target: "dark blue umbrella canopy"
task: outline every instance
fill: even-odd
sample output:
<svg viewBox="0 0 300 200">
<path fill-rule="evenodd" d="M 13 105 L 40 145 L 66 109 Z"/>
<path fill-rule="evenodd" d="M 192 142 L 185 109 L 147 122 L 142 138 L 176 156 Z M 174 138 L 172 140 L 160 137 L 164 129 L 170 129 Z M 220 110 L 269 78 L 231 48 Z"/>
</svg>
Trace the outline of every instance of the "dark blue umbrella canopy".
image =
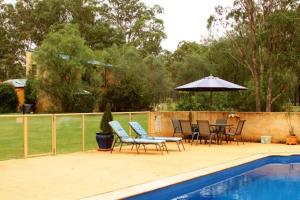
<svg viewBox="0 0 300 200">
<path fill-rule="evenodd" d="M 243 86 L 238 85 L 211 75 L 210 76 L 202 78 L 202 79 L 183 85 L 175 88 L 176 90 L 181 91 L 232 91 L 243 90 L 247 90 L 247 88 Z"/>
</svg>

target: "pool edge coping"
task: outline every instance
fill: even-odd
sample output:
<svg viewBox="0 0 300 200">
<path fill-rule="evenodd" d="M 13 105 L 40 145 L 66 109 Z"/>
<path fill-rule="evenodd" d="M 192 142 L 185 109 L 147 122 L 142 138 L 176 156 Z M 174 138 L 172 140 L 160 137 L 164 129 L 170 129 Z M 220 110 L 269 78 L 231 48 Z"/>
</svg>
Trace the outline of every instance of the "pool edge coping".
<svg viewBox="0 0 300 200">
<path fill-rule="evenodd" d="M 111 200 L 122 199 L 148 192 L 186 181 L 202 176 L 206 175 L 220 171 L 240 165 L 254 161 L 263 158 L 271 156 L 289 156 L 297 154 L 295 153 L 261 153 L 252 155 L 242 158 L 235 159 L 230 161 L 215 165 L 184 173 L 164 178 L 154 181 L 144 183 L 137 185 L 130 186 L 120 189 L 113 191 L 103 193 L 90 196 L 91 197 L 80 198 L 80 200 Z"/>
</svg>

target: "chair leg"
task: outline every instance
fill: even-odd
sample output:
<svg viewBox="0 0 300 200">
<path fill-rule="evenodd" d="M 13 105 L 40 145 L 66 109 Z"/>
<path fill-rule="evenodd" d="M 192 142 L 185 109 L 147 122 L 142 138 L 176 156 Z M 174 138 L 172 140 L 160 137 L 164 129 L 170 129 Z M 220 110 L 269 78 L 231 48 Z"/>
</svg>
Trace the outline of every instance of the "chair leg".
<svg viewBox="0 0 300 200">
<path fill-rule="evenodd" d="M 113 150 L 116 142 L 116 140 L 114 140 L 113 143 L 113 145 L 112 145 L 110 153 L 112 153 Z"/>
<path fill-rule="evenodd" d="M 212 135 L 210 135 L 209 140 L 209 147 L 211 145 L 212 137 Z"/>
<path fill-rule="evenodd" d="M 238 138 L 235 134 L 235 140 L 237 141 L 237 145 L 239 145 L 238 140 Z"/>
<path fill-rule="evenodd" d="M 182 139 L 180 142 L 184 150 L 185 150 L 185 149 Z"/>
<path fill-rule="evenodd" d="M 120 152 L 122 148 L 123 143 L 122 141 L 120 145 L 119 152 Z"/>
<path fill-rule="evenodd" d="M 158 146 L 160 150 L 162 155 L 163 155 L 163 152 L 160 145 L 158 144 L 155 145 L 159 145 Z"/>
<path fill-rule="evenodd" d="M 157 145 L 155 145 L 157 152 L 158 150 Z"/>
<path fill-rule="evenodd" d="M 196 144 L 198 144 L 200 135 L 198 132 L 197 136 L 197 140 Z M 201 144 L 201 141 L 200 142 Z"/>
<path fill-rule="evenodd" d="M 136 144 L 135 143 L 136 147 L 137 154 L 139 154 L 139 149 L 138 151 L 140 144 Z"/>
<path fill-rule="evenodd" d="M 244 140 L 242 136 L 243 135 L 240 135 L 241 139 L 241 140 L 243 143 L 244 146 Z"/>
<path fill-rule="evenodd" d="M 144 143 L 143 145 L 145 153 L 146 152 L 146 148 Z"/>
<path fill-rule="evenodd" d="M 132 146 L 131 151 L 133 150 L 135 144 L 133 142 Z"/>
<path fill-rule="evenodd" d="M 169 153 L 167 148 L 166 143 L 163 143 L 164 146 L 167 153 Z"/>
<path fill-rule="evenodd" d="M 176 143 L 178 147 L 179 151 L 181 151 L 179 144 L 179 142 L 176 142 Z"/>
</svg>

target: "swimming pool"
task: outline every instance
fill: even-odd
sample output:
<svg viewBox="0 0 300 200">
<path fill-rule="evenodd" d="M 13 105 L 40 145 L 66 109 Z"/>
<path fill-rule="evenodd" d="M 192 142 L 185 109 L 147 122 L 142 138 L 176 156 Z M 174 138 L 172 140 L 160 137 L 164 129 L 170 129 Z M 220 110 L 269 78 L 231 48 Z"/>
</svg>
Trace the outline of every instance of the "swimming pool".
<svg viewBox="0 0 300 200">
<path fill-rule="evenodd" d="M 257 160 L 208 175 L 203 176 L 187 181 L 152 191 L 128 198 L 126 199 L 133 200 L 160 199 L 172 199 L 176 200 L 191 199 L 207 199 L 226 200 L 230 199 L 249 200 L 253 199 L 258 200 L 267 200 L 286 199 L 290 200 L 295 199 L 300 199 L 300 155 L 294 155 L 292 156 L 271 156 Z"/>
</svg>

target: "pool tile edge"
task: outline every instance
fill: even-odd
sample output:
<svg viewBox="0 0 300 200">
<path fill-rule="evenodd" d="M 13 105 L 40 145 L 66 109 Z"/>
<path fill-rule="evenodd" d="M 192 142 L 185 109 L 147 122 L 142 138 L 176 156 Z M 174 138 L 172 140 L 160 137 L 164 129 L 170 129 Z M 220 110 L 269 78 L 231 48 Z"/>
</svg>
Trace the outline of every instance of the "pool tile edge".
<svg viewBox="0 0 300 200">
<path fill-rule="evenodd" d="M 90 197 L 79 199 L 82 200 L 108 200 L 123 199 L 132 196 L 147 192 L 158 189 L 185 181 L 209 174 L 223 170 L 243 164 L 263 158 L 270 156 L 286 156 L 293 155 L 293 153 L 281 153 L 271 154 L 265 153 L 267 154 L 257 154 L 238 159 L 237 159 L 220 164 L 185 173 L 165 178 L 155 181 L 145 183 L 128 187 L 118 190 L 97 195 L 94 195 Z"/>
</svg>

